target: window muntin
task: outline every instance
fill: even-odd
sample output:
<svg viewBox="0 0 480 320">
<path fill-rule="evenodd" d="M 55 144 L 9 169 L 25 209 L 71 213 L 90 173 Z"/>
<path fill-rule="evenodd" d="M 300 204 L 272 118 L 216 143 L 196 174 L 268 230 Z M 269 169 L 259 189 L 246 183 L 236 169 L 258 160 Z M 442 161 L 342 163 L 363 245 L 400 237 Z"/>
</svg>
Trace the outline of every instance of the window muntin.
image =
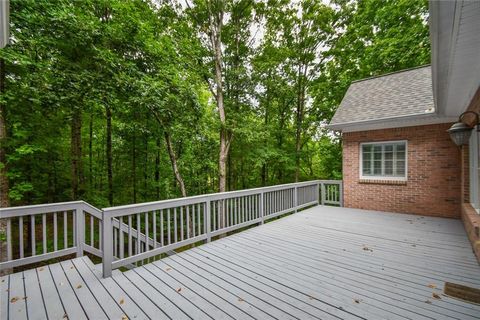
<svg viewBox="0 0 480 320">
<path fill-rule="evenodd" d="M 406 179 L 406 168 L 407 164 L 406 157 L 406 153 L 407 141 L 396 141 L 392 142 L 368 143 L 360 144 L 361 158 L 360 162 L 361 166 L 361 170 L 360 172 L 361 178 L 367 179 L 371 178 L 390 179 Z"/>
</svg>

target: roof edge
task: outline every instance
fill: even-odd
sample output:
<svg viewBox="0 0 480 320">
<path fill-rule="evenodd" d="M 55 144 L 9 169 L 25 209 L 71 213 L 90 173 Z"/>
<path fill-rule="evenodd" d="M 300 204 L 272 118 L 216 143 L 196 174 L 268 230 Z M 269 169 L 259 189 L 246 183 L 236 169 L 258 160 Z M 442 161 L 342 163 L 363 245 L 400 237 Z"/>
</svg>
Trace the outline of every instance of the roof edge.
<svg viewBox="0 0 480 320">
<path fill-rule="evenodd" d="M 427 65 L 423 65 L 405 69 L 400 70 L 383 74 L 360 79 L 352 81 L 350 85 L 351 85 L 354 83 L 356 83 L 374 79 L 388 76 L 405 72 L 427 67 L 431 67 L 431 64 L 425 64 Z"/>
<path fill-rule="evenodd" d="M 375 126 L 385 128 L 402 127 L 406 127 L 411 126 L 411 123 L 420 124 L 424 124 L 447 123 L 454 122 L 458 119 L 455 117 L 447 117 L 439 116 L 437 113 L 433 112 L 432 113 L 422 114 L 418 114 L 385 118 L 380 119 L 368 120 L 354 122 L 333 124 L 329 124 L 325 126 L 325 128 L 336 131 L 362 131 L 377 130 L 370 128 Z M 348 130 L 354 128 L 356 130 Z"/>
<path fill-rule="evenodd" d="M 358 125 L 374 123 L 387 121 L 390 120 L 397 120 L 415 118 L 427 118 L 431 117 L 434 118 L 434 116 L 438 114 L 434 108 L 433 111 L 429 112 L 425 112 L 405 115 L 394 116 L 372 119 L 370 119 L 355 121 L 339 123 L 329 123 L 326 128 L 331 127 L 337 126 L 339 127 L 343 126 Z"/>
</svg>

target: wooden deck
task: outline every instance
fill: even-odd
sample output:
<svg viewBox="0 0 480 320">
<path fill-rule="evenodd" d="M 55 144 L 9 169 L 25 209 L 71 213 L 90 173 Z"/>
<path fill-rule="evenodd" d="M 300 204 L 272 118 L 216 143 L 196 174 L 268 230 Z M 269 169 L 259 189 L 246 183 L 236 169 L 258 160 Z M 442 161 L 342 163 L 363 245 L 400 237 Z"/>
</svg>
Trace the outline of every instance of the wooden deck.
<svg viewBox="0 0 480 320">
<path fill-rule="evenodd" d="M 480 306 L 453 299 L 442 294 L 444 282 L 448 281 L 480 288 L 480 267 L 474 257 L 461 222 L 456 220 L 318 206 L 264 225 L 224 238 L 126 272 L 115 271 L 111 278 L 102 279 L 100 269 L 85 257 L 26 271 L 1 278 L 0 319 L 169 319 L 410 319 L 480 319 Z"/>
</svg>

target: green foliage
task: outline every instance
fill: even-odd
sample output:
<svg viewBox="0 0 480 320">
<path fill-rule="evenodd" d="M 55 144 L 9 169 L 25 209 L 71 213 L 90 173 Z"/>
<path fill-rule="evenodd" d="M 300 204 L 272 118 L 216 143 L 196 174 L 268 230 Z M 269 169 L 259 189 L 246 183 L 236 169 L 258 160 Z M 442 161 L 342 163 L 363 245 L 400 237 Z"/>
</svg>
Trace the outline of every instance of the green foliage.
<svg viewBox="0 0 480 320">
<path fill-rule="evenodd" d="M 164 133 L 168 132 L 189 195 L 213 192 L 217 191 L 219 136 L 220 125 L 211 89 L 214 66 L 205 31 L 213 12 L 221 7 L 225 12 L 222 40 L 225 100 L 228 132 L 232 139 L 227 169 L 228 188 L 232 190 L 294 181 L 297 167 L 302 180 L 319 178 L 341 179 L 341 137 L 324 129 L 324 125 L 329 121 L 352 80 L 428 63 L 430 51 L 426 21 L 427 0 L 389 0 L 335 1 L 329 6 L 318 0 L 285 1 L 217 0 L 189 1 L 186 8 L 183 1 L 117 0 L 11 0 L 12 44 L 0 51 L 0 58 L 6 62 L 6 90 L 0 97 L 0 102 L 6 105 L 8 139 L 1 144 L 5 148 L 10 186 L 9 196 L 14 205 L 71 200 L 75 181 L 79 181 L 79 197 L 99 206 L 108 206 L 107 113 L 111 112 L 112 142 L 112 185 L 115 205 L 176 197 L 180 195 L 164 139 Z"/>
</svg>

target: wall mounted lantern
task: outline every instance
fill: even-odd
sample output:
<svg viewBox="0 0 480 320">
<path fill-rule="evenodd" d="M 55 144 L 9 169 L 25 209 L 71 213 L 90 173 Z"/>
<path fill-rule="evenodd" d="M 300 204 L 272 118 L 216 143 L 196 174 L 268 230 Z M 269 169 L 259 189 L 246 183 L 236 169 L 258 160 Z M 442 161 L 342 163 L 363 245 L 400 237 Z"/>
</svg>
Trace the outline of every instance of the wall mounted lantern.
<svg viewBox="0 0 480 320">
<path fill-rule="evenodd" d="M 457 146 L 460 146 L 468 144 L 473 128 L 462 122 L 463 116 L 467 114 L 474 114 L 476 118 L 475 125 L 477 128 L 477 132 L 480 132 L 479 126 L 479 114 L 473 111 L 466 111 L 459 116 L 459 121 L 451 126 L 447 131 L 449 133 L 452 140 Z"/>
</svg>

